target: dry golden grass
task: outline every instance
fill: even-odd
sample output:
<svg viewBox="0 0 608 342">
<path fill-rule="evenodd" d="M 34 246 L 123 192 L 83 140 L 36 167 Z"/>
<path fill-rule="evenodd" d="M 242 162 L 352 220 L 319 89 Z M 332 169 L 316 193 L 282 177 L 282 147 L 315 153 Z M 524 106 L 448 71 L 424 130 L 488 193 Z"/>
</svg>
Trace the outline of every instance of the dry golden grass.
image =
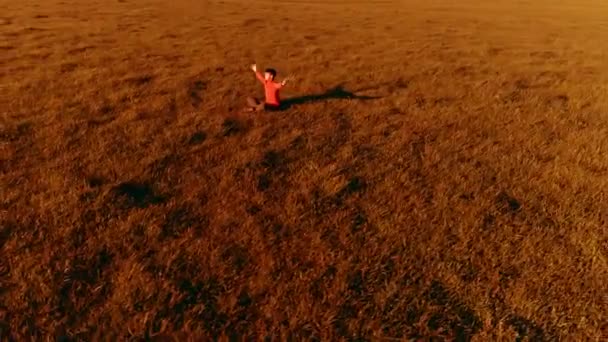
<svg viewBox="0 0 608 342">
<path fill-rule="evenodd" d="M 76 340 L 121 340 L 171 336 L 180 340 L 241 337 L 305 340 L 405 339 L 488 340 L 605 340 L 608 335 L 608 3 L 601 0 L 324 1 L 0 0 L 0 200 L 0 340 L 44 340 L 62 336 Z M 239 114 L 246 96 L 262 92 L 247 66 L 253 62 L 297 75 L 297 82 L 282 94 L 297 99 L 289 109 L 277 113 Z"/>
</svg>

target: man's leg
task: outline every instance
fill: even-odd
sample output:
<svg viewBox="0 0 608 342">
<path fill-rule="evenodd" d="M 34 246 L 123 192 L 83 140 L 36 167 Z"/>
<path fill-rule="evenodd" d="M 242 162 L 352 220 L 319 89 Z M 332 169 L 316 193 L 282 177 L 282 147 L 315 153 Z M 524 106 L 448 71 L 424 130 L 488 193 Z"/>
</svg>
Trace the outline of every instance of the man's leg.
<svg viewBox="0 0 608 342">
<path fill-rule="evenodd" d="M 264 103 L 252 97 L 248 97 L 247 100 L 248 109 L 251 111 L 260 111 L 264 109 Z"/>
</svg>

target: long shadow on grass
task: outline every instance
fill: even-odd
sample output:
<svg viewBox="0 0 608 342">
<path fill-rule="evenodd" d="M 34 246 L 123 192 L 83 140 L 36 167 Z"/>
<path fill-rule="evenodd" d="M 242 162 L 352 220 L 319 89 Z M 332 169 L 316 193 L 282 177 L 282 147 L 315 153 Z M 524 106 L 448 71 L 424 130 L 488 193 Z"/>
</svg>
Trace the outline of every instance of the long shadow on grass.
<svg viewBox="0 0 608 342">
<path fill-rule="evenodd" d="M 304 96 L 289 98 L 282 101 L 281 106 L 281 110 L 289 109 L 291 106 L 317 102 L 321 102 L 329 100 L 338 99 L 351 99 L 364 101 L 378 99 L 382 97 L 378 96 L 368 96 L 356 95 L 355 93 L 345 90 L 341 84 L 335 87 L 330 89 L 323 93 L 319 94 L 304 95 Z"/>
</svg>

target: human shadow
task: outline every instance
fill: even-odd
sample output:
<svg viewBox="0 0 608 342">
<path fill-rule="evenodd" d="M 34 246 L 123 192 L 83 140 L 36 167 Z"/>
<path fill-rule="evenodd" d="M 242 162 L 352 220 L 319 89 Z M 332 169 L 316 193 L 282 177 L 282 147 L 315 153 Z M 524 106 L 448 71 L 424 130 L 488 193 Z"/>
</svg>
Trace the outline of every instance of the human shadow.
<svg viewBox="0 0 608 342">
<path fill-rule="evenodd" d="M 332 88 L 323 93 L 319 94 L 314 94 L 295 97 L 284 99 L 281 104 L 281 110 L 285 110 L 290 108 L 295 105 L 299 105 L 309 103 L 320 102 L 335 99 L 351 99 L 364 101 L 378 99 L 382 97 L 378 96 L 374 96 L 356 95 L 355 93 L 345 90 L 341 84 L 337 86 Z"/>
</svg>

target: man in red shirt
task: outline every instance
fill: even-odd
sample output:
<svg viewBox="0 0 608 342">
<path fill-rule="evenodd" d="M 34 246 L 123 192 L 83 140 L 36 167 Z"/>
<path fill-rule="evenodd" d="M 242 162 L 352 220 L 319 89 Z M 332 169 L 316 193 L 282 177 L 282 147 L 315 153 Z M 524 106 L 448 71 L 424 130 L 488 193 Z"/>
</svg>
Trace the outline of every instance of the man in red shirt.
<svg viewBox="0 0 608 342">
<path fill-rule="evenodd" d="M 257 71 L 257 67 L 255 64 L 250 67 L 254 72 L 258 80 L 264 85 L 265 93 L 265 102 L 252 97 L 247 97 L 248 111 L 276 110 L 280 109 L 280 101 L 279 90 L 284 86 L 285 86 L 290 79 L 289 77 L 280 82 L 275 82 L 276 72 L 274 69 L 266 69 L 263 75 Z"/>
</svg>

